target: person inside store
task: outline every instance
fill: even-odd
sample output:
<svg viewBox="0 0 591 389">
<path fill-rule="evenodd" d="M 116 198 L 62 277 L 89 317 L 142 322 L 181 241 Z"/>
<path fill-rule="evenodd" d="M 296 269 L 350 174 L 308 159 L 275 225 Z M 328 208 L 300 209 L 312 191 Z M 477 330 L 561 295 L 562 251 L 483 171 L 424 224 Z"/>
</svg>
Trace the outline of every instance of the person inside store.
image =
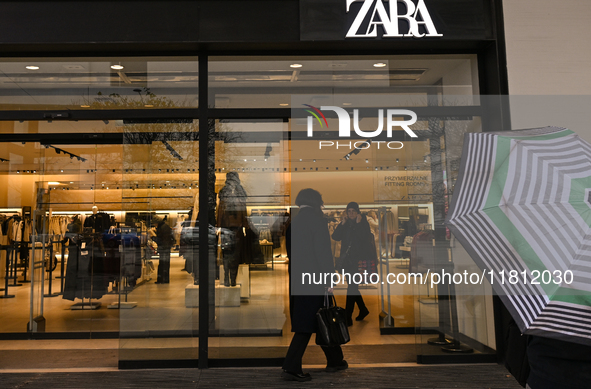
<svg viewBox="0 0 591 389">
<path fill-rule="evenodd" d="M 225 186 L 219 191 L 219 201 L 217 219 L 217 226 L 227 230 L 228 234 L 221 234 L 222 244 L 222 258 L 224 270 L 224 280 L 223 284 L 226 286 L 236 286 L 236 281 L 239 265 L 244 254 L 245 232 L 249 226 L 247 218 L 247 213 L 246 204 L 247 194 L 240 182 L 239 176 L 237 172 L 227 172 Z"/>
<path fill-rule="evenodd" d="M 174 240 L 173 232 L 167 221 L 167 215 L 163 219 L 157 218 L 156 221 L 157 225 L 156 230 L 156 235 L 155 239 L 157 244 L 157 249 L 159 257 L 159 262 L 157 272 L 157 279 L 156 284 L 169 284 L 170 262 L 171 250 Z"/>
<path fill-rule="evenodd" d="M 367 260 L 371 255 L 371 249 L 370 245 L 374 241 L 369 224 L 365 215 L 361 214 L 358 203 L 354 202 L 350 202 L 346 208 L 346 214 L 334 231 L 331 238 L 336 241 L 341 241 L 341 246 L 338 264 L 342 269 L 338 268 L 335 270 L 350 274 L 352 279 L 354 274 L 359 272 L 359 262 Z M 359 289 L 359 284 L 355 282 L 349 282 L 347 289 L 346 304 L 345 308 L 348 327 L 353 324 L 352 316 L 356 303 L 360 312 L 355 321 L 362 321 L 369 313 Z"/>
<path fill-rule="evenodd" d="M 308 188 L 300 191 L 297 196 L 295 202 L 299 208 L 299 212 L 293 219 L 286 232 L 286 244 L 289 261 L 290 289 L 290 309 L 293 337 L 286 355 L 281 376 L 284 380 L 304 382 L 312 379 L 309 373 L 304 373 L 302 369 L 302 359 L 312 334 L 317 332 L 317 321 L 316 314 L 324 305 L 325 293 L 332 293 L 332 289 L 325 289 L 325 285 L 297 285 L 297 280 L 300 280 L 302 272 L 329 273 L 334 273 L 330 238 L 327 221 L 322 211 L 323 202 L 321 194 L 316 190 Z M 343 353 L 340 346 L 322 347 L 327 360 L 326 372 L 332 372 L 347 369 L 349 364 L 343 358 Z"/>
</svg>

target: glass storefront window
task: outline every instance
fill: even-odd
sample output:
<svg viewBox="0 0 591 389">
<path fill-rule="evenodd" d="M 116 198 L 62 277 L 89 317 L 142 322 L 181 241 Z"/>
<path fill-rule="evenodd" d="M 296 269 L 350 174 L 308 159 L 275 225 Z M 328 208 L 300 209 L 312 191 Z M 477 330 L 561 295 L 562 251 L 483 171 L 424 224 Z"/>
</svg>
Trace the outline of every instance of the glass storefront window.
<svg viewBox="0 0 591 389">
<path fill-rule="evenodd" d="M 123 273 L 133 272 L 140 277 L 133 285 L 124 285 L 128 289 L 120 303 L 120 342 L 119 357 L 120 365 L 145 360 L 198 360 L 199 298 L 199 229 L 196 221 L 198 213 L 199 174 L 198 169 L 199 154 L 197 136 L 199 128 L 196 122 L 178 123 L 144 123 L 126 126 L 122 162 L 122 207 L 125 211 L 121 226 L 121 233 L 124 238 L 125 266 L 134 266 L 129 258 L 139 256 L 141 260 L 135 269 L 122 269 Z M 212 257 L 215 247 L 210 247 Z"/>
<path fill-rule="evenodd" d="M 214 325 L 210 330 L 210 357 L 216 359 L 269 358 L 282 358 L 287 340 L 288 331 L 287 258 L 285 244 L 285 230 L 289 222 L 289 171 L 289 142 L 283 137 L 287 135 L 288 124 L 282 120 L 218 120 L 216 124 L 215 163 L 215 190 L 218 198 L 216 222 L 219 233 L 219 248 L 216 268 L 219 272 L 214 290 L 216 300 Z M 262 343 L 268 346 L 261 350 Z"/>
<path fill-rule="evenodd" d="M 214 100 L 209 103 L 216 108 L 291 108 L 291 96 L 296 94 L 307 95 L 332 95 L 339 105 L 350 105 L 350 101 L 339 101 L 339 95 L 366 94 L 381 95 L 385 105 L 400 106 L 425 106 L 429 105 L 452 106 L 473 105 L 478 104 L 477 60 L 475 55 L 430 55 L 398 56 L 388 56 L 308 57 L 211 57 L 209 64 L 209 84 Z M 402 100 L 397 94 L 405 95 Z"/>
<path fill-rule="evenodd" d="M 34 241 L 41 242 L 42 265 L 53 270 L 42 284 L 37 276 L 33 288 L 9 287 L 7 294 L 35 301 L 29 309 L 15 310 L 9 298 L 0 302 L 0 308 L 16 320 L 3 321 L 1 333 L 18 332 L 34 322 L 36 332 L 86 332 L 100 336 L 119 336 L 119 360 L 122 365 L 151 360 L 194 361 L 198 358 L 198 331 L 208 331 L 210 359 L 283 358 L 291 338 L 288 265 L 284 231 L 297 210 L 293 203 L 299 190 L 312 187 L 322 193 L 331 232 L 342 221 L 348 201 L 358 202 L 373 231 L 379 279 L 421 271 L 447 261 L 460 270 L 474 266 L 442 226 L 457 175 L 464 132 L 482 131 L 480 117 L 466 112 L 477 112 L 479 100 L 476 55 L 339 56 L 335 57 L 211 57 L 209 65 L 210 109 L 208 119 L 209 155 L 199 156 L 199 127 L 197 119 L 148 118 L 83 121 L 0 121 L 0 132 L 7 139 L 0 143 L 0 170 L 6 191 L 0 193 L 0 211 L 7 215 L 31 205 L 31 221 L 40 220 Z M 0 63 L 5 79 L 0 88 L 0 110 L 105 109 L 197 108 L 197 61 L 193 58 L 70 59 L 6 60 Z M 350 327 L 352 341 L 348 346 L 382 351 L 364 354 L 367 362 L 413 362 L 416 355 L 441 355 L 440 346 L 428 344 L 432 338 L 454 339 L 484 355 L 493 349 L 492 304 L 486 290 L 465 290 L 445 294 L 445 288 L 387 284 L 361 285 L 360 289 L 371 315 Z M 367 134 L 387 122 L 376 114 L 390 107 L 417 108 L 416 139 L 396 124 L 389 139 L 385 130 L 370 142 Z M 312 117 L 314 137 L 307 137 L 308 119 L 303 102 L 312 107 L 335 106 L 351 115 L 351 139 L 339 139 L 339 119 L 334 111 L 323 120 Z M 199 275 L 199 191 L 209 199 L 208 260 L 210 275 Z M 440 235 L 430 257 L 421 259 L 412 241 L 416 236 L 435 231 Z M 90 294 L 63 298 L 72 273 L 90 288 Z M 200 280 L 209 277 L 210 307 L 198 307 Z M 72 265 L 87 257 L 103 260 L 104 268 L 84 266 L 84 279 Z M 106 213 L 105 229 L 84 225 L 96 214 Z M 241 118 L 235 108 L 263 108 L 254 119 Z M 338 305 L 346 306 L 347 283 L 335 287 Z M 210 327 L 199 329 L 199 309 L 209 309 Z M 64 243 L 66 232 L 53 231 L 57 220 L 75 240 Z M 341 253 L 340 241 L 330 240 L 335 262 Z M 7 250 L 8 258 L 0 257 L 0 272 L 13 265 Z M 199 174 L 208 174 L 208 187 L 199 189 Z M 18 259 L 17 272 L 30 271 L 27 262 Z M 208 172 L 199 172 L 199 158 L 207 158 Z M 273 108 L 292 108 L 280 120 Z M 323 363 L 314 352 L 304 363 Z M 171 230 L 168 241 L 159 235 L 158 229 Z M 356 135 L 355 124 L 366 136 Z M 98 309 L 83 307 L 100 302 Z M 40 69 L 25 69 L 30 62 Z M 78 214 L 81 225 L 72 220 Z"/>
<path fill-rule="evenodd" d="M 1 59 L 0 64 L 0 110 L 95 109 L 146 109 L 169 108 L 194 108 L 198 106 L 198 67 L 196 58 L 184 57 L 114 57 L 110 58 L 27 58 Z"/>
</svg>

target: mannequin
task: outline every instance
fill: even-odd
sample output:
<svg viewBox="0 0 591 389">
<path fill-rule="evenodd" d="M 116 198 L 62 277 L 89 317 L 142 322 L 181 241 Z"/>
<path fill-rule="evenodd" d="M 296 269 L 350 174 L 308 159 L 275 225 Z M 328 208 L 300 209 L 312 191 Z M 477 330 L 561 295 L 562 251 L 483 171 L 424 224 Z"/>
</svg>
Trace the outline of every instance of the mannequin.
<svg viewBox="0 0 591 389">
<path fill-rule="evenodd" d="M 111 219 L 109 215 L 103 212 L 99 212 L 98 208 L 96 205 L 92 207 L 92 212 L 93 214 L 87 217 L 84 222 L 84 227 L 90 227 L 97 233 L 106 233 L 111 225 Z"/>
<path fill-rule="evenodd" d="M 246 204 L 247 195 L 244 189 L 240 183 L 239 175 L 235 172 L 229 172 L 226 177 L 225 186 L 219 191 L 219 202 L 217 220 L 217 226 L 223 228 L 220 239 L 222 239 L 222 253 L 224 269 L 224 286 L 235 286 L 238 269 L 242 252 L 242 247 L 244 239 L 244 231 L 248 226 Z"/>
</svg>

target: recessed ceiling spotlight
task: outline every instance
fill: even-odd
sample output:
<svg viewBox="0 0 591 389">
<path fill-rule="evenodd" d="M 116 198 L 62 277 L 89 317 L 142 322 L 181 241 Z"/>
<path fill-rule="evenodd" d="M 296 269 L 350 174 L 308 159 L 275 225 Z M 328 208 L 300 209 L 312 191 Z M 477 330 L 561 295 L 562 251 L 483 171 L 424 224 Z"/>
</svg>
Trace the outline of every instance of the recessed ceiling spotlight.
<svg viewBox="0 0 591 389">
<path fill-rule="evenodd" d="M 40 69 L 39 66 L 33 65 L 29 65 L 25 67 L 26 69 L 31 70 L 38 70 Z"/>
<path fill-rule="evenodd" d="M 90 105 L 82 105 L 79 107 L 84 108 L 90 108 Z"/>
<path fill-rule="evenodd" d="M 281 103 L 278 105 L 283 106 L 289 106 L 289 104 L 287 103 Z"/>
<path fill-rule="evenodd" d="M 353 103 L 349 103 L 345 102 L 346 103 L 342 103 L 342 105 L 347 106 L 353 105 L 351 104 Z"/>
<path fill-rule="evenodd" d="M 297 63 L 293 63 L 295 64 L 291 64 L 290 67 L 293 68 L 300 68 L 304 65 Z"/>
<path fill-rule="evenodd" d="M 115 64 L 117 65 L 113 65 L 109 66 L 112 68 L 110 69 L 119 70 L 125 69 L 123 68 L 125 67 L 119 64 Z"/>
<path fill-rule="evenodd" d="M 388 64 L 381 62 L 377 62 L 379 63 L 376 63 L 372 66 L 380 68 L 382 67 L 386 67 L 387 65 Z"/>
<path fill-rule="evenodd" d="M 144 106 L 147 108 L 151 108 L 155 106 L 151 104 L 145 104 Z"/>
</svg>

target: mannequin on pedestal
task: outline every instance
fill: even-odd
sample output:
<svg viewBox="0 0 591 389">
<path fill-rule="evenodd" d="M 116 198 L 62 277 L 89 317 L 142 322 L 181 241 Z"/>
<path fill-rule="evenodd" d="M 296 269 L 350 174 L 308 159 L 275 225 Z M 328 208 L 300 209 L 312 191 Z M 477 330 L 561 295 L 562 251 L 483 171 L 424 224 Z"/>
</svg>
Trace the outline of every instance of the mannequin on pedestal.
<svg viewBox="0 0 591 389">
<path fill-rule="evenodd" d="M 225 186 L 219 191 L 219 202 L 217 220 L 217 226 L 231 231 L 231 233 L 221 235 L 221 239 L 226 239 L 231 241 L 222 241 L 222 253 L 224 269 L 224 286 L 235 286 L 237 274 L 243 247 L 244 237 L 244 231 L 248 226 L 246 204 L 247 195 L 244 189 L 240 183 L 239 175 L 235 172 L 229 172 L 226 176 L 226 181 Z"/>
</svg>

